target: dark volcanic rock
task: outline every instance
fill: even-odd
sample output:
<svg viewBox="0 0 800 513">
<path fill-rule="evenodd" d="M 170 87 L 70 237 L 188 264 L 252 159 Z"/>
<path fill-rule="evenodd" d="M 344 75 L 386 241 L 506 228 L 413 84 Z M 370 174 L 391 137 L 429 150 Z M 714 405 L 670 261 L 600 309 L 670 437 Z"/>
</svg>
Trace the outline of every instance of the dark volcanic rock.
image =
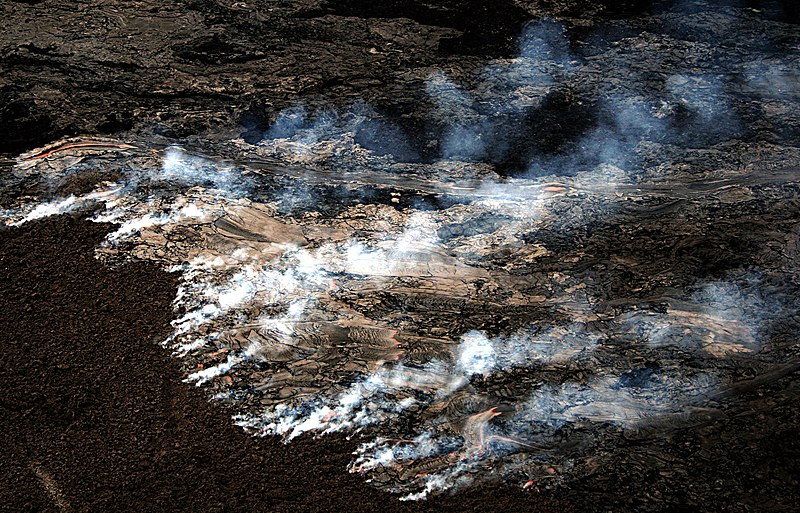
<svg viewBox="0 0 800 513">
<path fill-rule="evenodd" d="M 109 227 L 64 217 L 33 224 L 22 230 L 0 232 L 0 284 L 5 308 L 0 320 L 0 374 L 7 387 L 0 401 L 0 427 L 8 442 L 0 457 L 0 510 L 9 512 L 74 510 L 85 511 L 317 511 L 457 511 L 481 509 L 489 496 L 496 511 L 510 511 L 533 508 L 543 511 L 570 511 L 568 501 L 533 498 L 507 486 L 485 488 L 411 507 L 397 502 L 387 504 L 385 495 L 364 485 L 361 479 L 344 471 L 356 444 L 342 439 L 301 439 L 290 445 L 248 436 L 230 423 L 230 412 L 208 403 L 205 394 L 182 382 L 180 368 L 156 343 L 168 334 L 175 278 L 147 264 L 126 265 L 113 271 L 93 258 L 94 247 Z"/>
<path fill-rule="evenodd" d="M 611 120 L 622 104 L 638 98 L 643 108 L 656 109 L 661 99 L 671 104 L 664 113 L 665 140 L 683 144 L 712 143 L 734 138 L 760 136 L 777 142 L 797 138 L 797 115 L 789 107 L 796 91 L 797 33 L 788 4 L 764 3 L 756 10 L 716 7 L 700 2 L 672 6 L 667 2 L 598 3 L 584 2 L 390 2 L 266 2 L 242 3 L 198 0 L 172 3 L 88 3 L 73 11 L 47 3 L 5 3 L 1 10 L 8 27 L 0 39 L 0 121 L 5 134 L 0 151 L 14 154 L 72 133 L 108 134 L 131 130 L 177 138 L 229 129 L 255 143 L 285 108 L 302 103 L 312 111 L 325 106 L 346 110 L 364 101 L 405 132 L 410 147 L 399 157 L 431 159 L 449 152 L 441 146 L 449 128 L 424 84 L 439 69 L 471 94 L 472 109 L 481 122 L 464 127 L 490 142 L 489 160 L 511 173 L 519 173 L 538 155 L 571 152 L 571 145 L 599 120 Z M 542 69 L 530 85 L 546 88 L 535 93 L 534 102 L 519 112 L 497 112 L 497 101 L 515 84 L 490 83 L 480 73 L 488 57 L 513 57 L 531 41 L 553 48 L 561 46 L 557 34 L 535 28 L 527 40 L 524 25 L 554 15 L 562 24 L 568 46 L 560 49 L 559 69 Z M 698 94 L 726 95 L 727 104 L 696 104 Z M 547 95 L 547 81 L 560 84 Z"/>
<path fill-rule="evenodd" d="M 354 496 L 365 499 L 359 508 L 372 511 L 386 497 L 344 471 L 355 449 L 361 459 L 349 466 L 379 488 L 416 497 L 452 485 L 457 494 L 408 507 L 394 500 L 390 509 L 491 509 L 674 510 L 789 511 L 797 501 L 797 399 L 800 226 L 800 35 L 796 3 L 785 1 L 363 1 L 196 0 L 145 2 L 5 2 L 0 11 L 6 22 L 0 41 L 0 203 L 7 228 L 3 228 L 3 378 L 11 390 L 1 404 L 11 444 L 0 493 L 12 509 L 126 509 L 142 502 L 163 509 L 346 509 Z M 259 434 L 291 435 L 317 429 L 345 430 L 362 442 L 303 438 L 287 446 L 234 432 L 225 413 L 180 382 L 185 377 L 234 407 L 240 424 Z M 71 210 L 123 225 L 118 230 L 64 218 L 35 220 Z M 155 342 L 165 341 L 184 358 L 177 366 Z M 174 304 L 174 277 L 143 260 L 183 273 Z M 467 483 L 494 479 L 515 483 L 471 489 Z"/>
</svg>

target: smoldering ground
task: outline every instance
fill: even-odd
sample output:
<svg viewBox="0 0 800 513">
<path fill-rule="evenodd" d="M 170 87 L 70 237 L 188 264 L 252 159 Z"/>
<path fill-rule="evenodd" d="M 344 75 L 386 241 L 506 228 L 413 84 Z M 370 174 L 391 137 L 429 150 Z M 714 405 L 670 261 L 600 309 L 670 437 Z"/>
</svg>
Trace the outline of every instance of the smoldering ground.
<svg viewBox="0 0 800 513">
<path fill-rule="evenodd" d="M 121 224 L 97 251 L 108 263 L 131 257 L 154 261 L 182 274 L 173 333 L 164 343 L 184 362 L 188 379 L 240 409 L 235 422 L 258 434 L 294 437 L 307 432 L 344 432 L 366 438 L 351 468 L 382 488 L 416 500 L 438 490 L 494 477 L 524 483 L 548 473 L 554 487 L 587 471 L 587 455 L 608 452 L 623 433 L 687 408 L 719 408 L 720 394 L 741 379 L 742 370 L 765 376 L 779 362 L 794 361 L 786 335 L 794 325 L 794 282 L 783 280 L 780 294 L 770 284 L 795 272 L 794 182 L 788 174 L 762 172 L 797 157 L 789 147 L 764 152 L 755 170 L 740 165 L 760 143 L 749 140 L 754 114 L 741 106 L 774 86 L 784 102 L 798 91 L 780 70 L 742 91 L 733 79 L 746 64 L 738 51 L 660 38 L 661 45 L 620 47 L 601 63 L 572 49 L 565 26 L 548 19 L 526 26 L 515 58 L 494 60 L 464 84 L 436 70 L 423 81 L 438 151 L 427 159 L 392 121 L 362 102 L 344 110 L 296 108 L 282 111 L 257 145 L 238 140 L 221 145 L 224 151 L 294 166 L 271 174 L 231 159 L 209 159 L 175 147 L 157 149 L 144 140 L 128 148 L 65 148 L 45 157 L 46 149 L 22 157 L 14 170 L 18 180 L 48 184 L 81 167 L 118 167 L 115 179 L 81 195 L 68 196 L 20 198 L 6 214 L 8 225 L 91 206 L 96 219 Z M 649 70 L 625 64 L 658 61 L 664 72 L 658 88 L 643 83 Z M 679 50 L 690 50 L 701 71 L 667 61 Z M 332 182 L 342 188 L 331 211 L 325 205 Z M 441 201 L 422 209 L 415 188 Z M 783 70 L 795 55 L 789 50 L 772 69 Z M 732 245 L 748 241 L 752 249 L 732 255 Z M 632 76 L 632 84 L 592 77 Z M 701 248 L 682 256 L 681 243 Z M 636 249 L 637 236 L 654 247 Z"/>
</svg>

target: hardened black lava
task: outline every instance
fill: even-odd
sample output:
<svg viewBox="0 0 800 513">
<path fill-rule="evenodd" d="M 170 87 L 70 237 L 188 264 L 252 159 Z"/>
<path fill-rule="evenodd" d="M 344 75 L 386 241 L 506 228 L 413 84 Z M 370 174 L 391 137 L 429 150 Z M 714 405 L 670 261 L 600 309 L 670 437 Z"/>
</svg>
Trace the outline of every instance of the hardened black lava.
<svg viewBox="0 0 800 513">
<path fill-rule="evenodd" d="M 209 388 L 261 406 L 279 395 L 269 373 L 297 373 L 284 389 L 299 395 L 330 378 L 312 372 L 325 359 L 284 362 L 247 361 L 236 378 L 199 389 L 184 381 L 191 371 L 160 344 L 171 332 L 179 276 L 154 263 L 110 259 L 125 241 L 97 259 L 97 246 L 117 226 L 85 220 L 100 202 L 82 204 L 77 214 L 0 227 L 0 426 L 7 448 L 0 452 L 0 511 L 792 511 L 800 501 L 798 306 L 800 123 L 800 37 L 793 1 L 414 1 L 373 2 L 188 0 L 127 2 L 90 0 L 71 10 L 55 2 L 17 1 L 0 5 L 5 24 L 0 39 L 0 214 L 11 219 L 19 205 L 83 195 L 121 183 L 154 204 L 178 188 L 146 181 L 172 165 L 190 167 L 199 154 L 224 157 L 272 179 L 226 183 L 231 202 L 276 203 L 263 223 L 289 240 L 303 222 L 322 240 L 383 235 L 368 216 L 377 213 L 393 228 L 433 219 L 437 250 L 420 253 L 444 274 L 466 260 L 473 275 L 444 287 L 413 276 L 393 276 L 375 289 L 357 273 L 328 272 L 321 297 L 374 323 L 392 322 L 419 330 L 398 336 L 409 361 L 399 377 L 434 375 L 429 367 L 473 328 L 489 337 L 550 335 L 542 344 L 575 339 L 592 343 L 579 359 L 459 375 L 459 388 L 492 399 L 484 405 L 466 393 L 430 406 L 453 414 L 435 428 L 450 437 L 440 453 L 362 474 L 346 472 L 360 443 L 388 434 L 401 438 L 419 427 L 417 411 L 390 424 L 315 438 L 307 433 L 285 445 L 278 437 L 253 438 L 230 421 L 240 410 L 208 401 Z M 642 410 L 612 400 L 613 416 L 589 399 L 570 411 L 546 411 L 541 394 L 600 383 L 613 398 L 658 396 L 670 378 L 684 373 L 696 380 L 724 377 L 695 400 L 643 423 L 619 421 Z M 271 239 L 221 216 L 198 229 L 148 230 L 138 256 L 174 256 L 203 234 L 267 246 Z M 400 502 L 385 489 L 432 475 L 471 458 L 473 476 L 505 478 L 451 489 L 418 502 Z M 391 329 L 347 332 L 326 326 L 342 352 L 362 350 L 351 341 L 392 342 Z M 16 155 L 72 135 L 78 137 L 12 164 Z M 223 178 L 211 173 L 182 186 L 216 187 Z M 420 404 L 439 392 L 409 387 Z M 531 437 L 510 442 L 499 435 L 523 432 Z M 512 289 L 532 303 L 512 303 Z M 549 224 L 536 225 L 542 204 Z M 381 358 L 397 348 L 379 346 Z"/>
<path fill-rule="evenodd" d="M 401 503 L 364 483 L 361 477 L 344 472 L 357 443 L 335 435 L 315 439 L 307 435 L 284 446 L 279 439 L 252 438 L 231 424 L 228 410 L 208 402 L 204 392 L 184 383 L 179 365 L 157 343 L 169 333 L 176 277 L 147 264 L 130 264 L 112 270 L 94 258 L 94 247 L 110 227 L 63 216 L 0 232 L 0 269 L 4 305 L 0 319 L 0 376 L 5 384 L 0 425 L 8 444 L 0 456 L 0 511 L 59 511 L 58 501 L 75 511 L 372 511 L 562 511 L 658 511 L 682 509 L 709 511 L 791 511 L 797 500 L 800 448 L 794 435 L 800 427 L 796 398 L 800 384 L 795 373 L 756 388 L 740 390 L 741 399 L 721 416 L 685 418 L 674 424 L 656 425 L 622 439 L 616 453 L 604 455 L 593 474 L 556 493 L 538 493 L 534 485 L 526 491 L 507 485 L 485 485 L 431 498 L 422 503 Z"/>
</svg>

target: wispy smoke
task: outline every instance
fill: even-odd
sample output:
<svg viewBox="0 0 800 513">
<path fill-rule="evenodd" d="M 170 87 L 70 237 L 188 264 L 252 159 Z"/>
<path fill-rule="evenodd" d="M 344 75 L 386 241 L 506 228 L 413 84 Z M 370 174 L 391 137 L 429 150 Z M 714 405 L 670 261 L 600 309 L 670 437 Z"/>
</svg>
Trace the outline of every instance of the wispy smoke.
<svg viewBox="0 0 800 513">
<path fill-rule="evenodd" d="M 5 225 L 18 226 L 27 222 L 47 217 L 71 212 L 84 206 L 99 201 L 113 201 L 113 198 L 121 191 L 121 187 L 113 184 L 108 187 L 101 187 L 93 192 L 79 196 L 72 195 L 66 198 L 53 200 L 38 204 L 34 203 L 24 205 L 17 211 L 12 210 L 7 215 Z"/>
<path fill-rule="evenodd" d="M 173 333 L 164 343 L 187 363 L 186 381 L 208 387 L 215 398 L 242 405 L 235 423 L 257 434 L 283 436 L 288 440 L 308 433 L 369 432 L 374 438 L 360 446 L 351 470 L 372 479 L 383 474 L 386 487 L 409 500 L 472 481 L 490 464 L 500 476 L 527 472 L 532 458 L 551 458 L 551 464 L 567 469 L 573 456 L 559 453 L 559 426 L 584 423 L 629 427 L 695 403 L 726 380 L 713 371 L 684 372 L 672 365 L 637 366 L 604 342 L 609 336 L 632 335 L 655 362 L 669 359 L 669 347 L 684 347 L 687 328 L 700 350 L 717 359 L 759 350 L 760 325 L 747 316 L 756 310 L 736 288 L 725 283 L 709 283 L 660 314 L 624 313 L 609 333 L 580 321 L 528 321 L 526 327 L 494 334 L 475 328 L 456 333 L 447 324 L 448 310 L 477 300 L 502 315 L 516 302 L 526 308 L 549 301 L 519 291 L 531 284 L 509 272 L 509 262 L 532 255 L 520 236 L 554 222 L 549 211 L 569 188 L 604 191 L 610 177 L 621 172 L 605 166 L 557 187 L 534 180 L 491 181 L 472 188 L 470 201 L 439 210 L 399 210 L 387 205 L 356 205 L 329 219 L 316 215 L 282 216 L 275 204 L 257 202 L 231 193 L 241 184 L 236 167 L 203 159 L 168 149 L 155 171 L 136 170 L 136 186 L 116 186 L 67 203 L 102 202 L 95 219 L 119 224 L 99 250 L 104 259 L 128 255 L 157 261 L 182 275 Z M 597 318 L 590 304 L 554 287 L 551 300 L 576 319 Z M 22 220 L 61 208 L 23 208 L 16 218 Z M 581 379 L 558 378 L 570 367 L 585 374 Z M 513 376 L 540 375 L 537 381 Z M 376 309 L 390 304 L 389 315 Z"/>
<path fill-rule="evenodd" d="M 295 107 L 279 112 L 273 125 L 267 130 L 258 146 L 260 152 L 283 159 L 288 162 L 307 164 L 322 164 L 350 169 L 359 169 L 374 162 L 385 165 L 395 160 L 415 161 L 418 157 L 402 130 L 370 107 L 362 103 L 354 103 L 348 111 L 319 110 L 312 113 L 302 106 Z"/>
<path fill-rule="evenodd" d="M 642 336 L 653 348 L 672 346 L 692 351 L 701 351 L 717 356 L 723 356 L 731 354 L 748 354 L 758 351 L 766 320 L 771 316 L 766 304 L 752 296 L 746 296 L 738 286 L 727 282 L 711 282 L 702 285 L 689 301 L 672 301 L 664 313 L 635 311 L 623 316 L 628 324 Z"/>
<path fill-rule="evenodd" d="M 697 404 L 733 379 L 726 359 L 759 357 L 778 306 L 764 299 L 759 276 L 704 280 L 681 292 L 660 287 L 647 302 L 630 289 L 623 298 L 594 297 L 612 271 L 643 272 L 622 255 L 584 256 L 593 229 L 617 223 L 620 240 L 628 236 L 624 226 L 640 208 L 659 208 L 665 200 L 691 201 L 714 183 L 672 181 L 677 155 L 690 161 L 689 148 L 704 147 L 737 134 L 745 124 L 730 103 L 730 77 L 670 63 L 656 90 L 622 84 L 617 75 L 642 73 L 625 67 L 654 56 L 633 45 L 612 50 L 604 65 L 573 53 L 560 23 L 546 19 L 526 26 L 516 58 L 492 61 L 470 78 L 432 72 L 424 82 L 438 154 L 426 164 L 400 128 L 373 108 L 360 102 L 338 111 L 295 106 L 279 113 L 259 144 L 230 143 L 255 161 L 267 157 L 304 168 L 259 169 L 199 156 L 173 145 L 160 153 L 131 151 L 118 183 L 100 182 L 89 194 L 23 199 L 3 217 L 6 224 L 17 225 L 47 216 L 92 208 L 95 221 L 117 223 L 97 252 L 100 259 L 149 259 L 181 275 L 171 336 L 163 344 L 185 363 L 186 381 L 207 388 L 214 398 L 237 405 L 236 423 L 254 433 L 286 437 L 339 432 L 364 436 L 350 469 L 410 501 L 479 479 L 535 474 L 538 463 L 565 472 L 618 432 Z M 782 62 L 748 62 L 735 68 L 752 93 L 781 103 L 797 97 L 796 74 Z M 563 129 L 569 148 L 536 146 L 537 123 L 546 124 L 558 97 L 588 117 L 577 130 Z M 20 162 L 15 170 L 20 177 L 52 182 L 71 172 L 68 159 Z M 502 179 L 498 170 L 514 157 L 519 167 Z M 586 82 L 603 90 L 602 99 L 591 97 Z M 587 76 L 614 72 L 606 83 Z M 653 222 L 677 222 L 654 213 Z M 557 234 L 576 242 L 550 241 Z M 755 187 L 740 193 L 758 195 Z"/>
<path fill-rule="evenodd" d="M 222 191 L 233 192 L 244 185 L 245 181 L 241 172 L 236 172 L 230 164 L 218 163 L 190 155 L 175 147 L 166 149 L 163 156 L 161 173 L 154 178 L 170 182 L 175 182 L 190 186 L 207 185 Z"/>
</svg>

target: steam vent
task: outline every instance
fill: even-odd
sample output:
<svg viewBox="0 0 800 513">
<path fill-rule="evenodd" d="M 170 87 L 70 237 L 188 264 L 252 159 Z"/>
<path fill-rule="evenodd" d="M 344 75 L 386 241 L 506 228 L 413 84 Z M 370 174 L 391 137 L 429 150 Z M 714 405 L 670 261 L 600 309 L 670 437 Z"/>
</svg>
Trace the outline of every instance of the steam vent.
<svg viewBox="0 0 800 513">
<path fill-rule="evenodd" d="M 537 1 L 185 0 L 104 1 L 12 0 L 0 5 L 4 28 L 0 34 L 0 428 L 0 511 L 545 511 L 677 511 L 790 512 L 800 505 L 800 27 L 800 7 L 792 0 Z"/>
</svg>

